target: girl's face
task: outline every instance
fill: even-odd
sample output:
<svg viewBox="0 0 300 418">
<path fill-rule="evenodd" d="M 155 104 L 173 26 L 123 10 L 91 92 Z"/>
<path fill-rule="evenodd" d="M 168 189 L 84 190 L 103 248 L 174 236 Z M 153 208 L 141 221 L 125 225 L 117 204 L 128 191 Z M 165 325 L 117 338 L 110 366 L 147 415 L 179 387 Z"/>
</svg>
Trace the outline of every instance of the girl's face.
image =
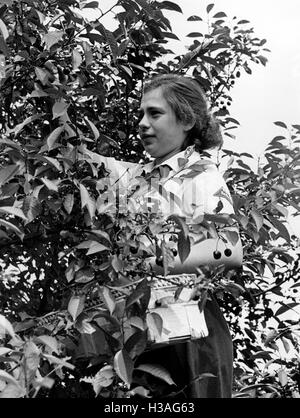
<svg viewBox="0 0 300 418">
<path fill-rule="evenodd" d="M 177 120 L 176 116 L 172 109 L 164 98 L 161 86 L 148 92 L 143 96 L 140 109 L 141 115 L 141 119 L 139 125 L 139 131 L 142 143 L 146 151 L 160 163 L 161 162 L 181 151 L 181 148 L 189 130 L 192 128 L 192 125 L 185 125 Z"/>
</svg>

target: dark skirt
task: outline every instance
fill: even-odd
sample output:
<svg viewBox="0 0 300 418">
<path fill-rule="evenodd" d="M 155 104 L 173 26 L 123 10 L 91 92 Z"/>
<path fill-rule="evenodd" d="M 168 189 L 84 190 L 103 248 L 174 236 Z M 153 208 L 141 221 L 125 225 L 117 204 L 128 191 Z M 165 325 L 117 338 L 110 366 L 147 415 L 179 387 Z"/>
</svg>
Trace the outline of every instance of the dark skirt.
<svg viewBox="0 0 300 418">
<path fill-rule="evenodd" d="M 231 336 L 226 322 L 215 299 L 214 298 L 207 300 L 205 308 L 205 317 L 209 333 L 208 337 L 184 343 L 180 343 L 152 350 L 144 353 L 137 359 L 136 364 L 154 364 L 159 365 L 168 370 L 172 378 L 176 385 L 167 384 L 163 379 L 156 378 L 147 373 L 138 372 L 134 372 L 134 380 L 135 386 L 140 385 L 151 389 L 152 396 L 160 398 L 174 398 L 178 399 L 193 398 L 230 398 L 232 391 L 233 352 Z M 206 372 L 215 376 L 205 376 Z"/>
</svg>

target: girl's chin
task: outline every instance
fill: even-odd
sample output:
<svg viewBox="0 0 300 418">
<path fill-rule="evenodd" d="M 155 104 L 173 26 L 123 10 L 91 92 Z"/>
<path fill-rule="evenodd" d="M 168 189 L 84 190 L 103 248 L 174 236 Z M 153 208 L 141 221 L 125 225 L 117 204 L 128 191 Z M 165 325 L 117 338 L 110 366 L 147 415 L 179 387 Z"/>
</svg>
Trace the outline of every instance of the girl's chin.
<svg viewBox="0 0 300 418">
<path fill-rule="evenodd" d="M 154 149 L 156 148 L 152 146 L 154 145 L 144 145 L 144 147 L 145 151 L 151 155 L 153 157 L 157 157 L 158 151 Z"/>
</svg>

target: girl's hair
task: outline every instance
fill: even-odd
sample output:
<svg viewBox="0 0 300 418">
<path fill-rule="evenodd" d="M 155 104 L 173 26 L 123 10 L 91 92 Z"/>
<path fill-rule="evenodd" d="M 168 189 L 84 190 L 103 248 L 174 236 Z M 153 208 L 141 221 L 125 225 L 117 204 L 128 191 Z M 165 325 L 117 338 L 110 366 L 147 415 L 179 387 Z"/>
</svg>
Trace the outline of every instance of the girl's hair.
<svg viewBox="0 0 300 418">
<path fill-rule="evenodd" d="M 221 148 L 223 141 L 222 136 L 220 131 L 219 124 L 214 116 L 209 111 L 205 94 L 199 85 L 197 81 L 189 77 L 173 74 L 166 74 L 157 76 L 148 81 L 144 87 L 144 94 L 150 91 L 160 87 L 162 88 L 163 96 L 174 112 L 178 121 L 187 124 L 193 124 L 183 145 L 182 150 L 186 149 L 189 145 L 195 145 L 195 149 L 199 152 L 216 147 Z"/>
</svg>

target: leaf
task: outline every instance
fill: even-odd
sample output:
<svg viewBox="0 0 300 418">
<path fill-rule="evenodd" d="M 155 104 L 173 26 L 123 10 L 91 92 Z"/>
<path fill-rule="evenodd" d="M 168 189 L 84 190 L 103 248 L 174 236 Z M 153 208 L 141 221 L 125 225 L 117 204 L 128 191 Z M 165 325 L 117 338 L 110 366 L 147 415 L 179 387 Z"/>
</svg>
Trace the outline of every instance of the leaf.
<svg viewBox="0 0 300 418">
<path fill-rule="evenodd" d="M 98 252 L 102 252 L 108 250 L 109 250 L 109 248 L 100 243 L 96 241 L 91 241 L 91 243 L 89 247 L 88 247 L 89 249 L 86 255 L 89 255 L 94 254 Z"/>
<path fill-rule="evenodd" d="M 11 230 L 14 232 L 19 236 L 22 241 L 24 237 L 24 234 L 18 227 L 11 223 L 0 218 L 0 227 L 1 225 Z"/>
<path fill-rule="evenodd" d="M 56 338 L 46 335 L 41 335 L 37 337 L 36 337 L 35 341 L 38 342 L 39 342 L 50 348 L 51 352 L 49 353 L 56 352 L 54 353 L 59 354 L 58 340 Z"/>
<path fill-rule="evenodd" d="M 124 346 L 124 347 L 129 354 L 132 359 L 134 359 L 140 355 L 144 352 L 147 346 L 148 338 L 147 339 L 148 332 L 147 330 L 141 331 L 142 330 L 137 330 L 126 342 Z"/>
<path fill-rule="evenodd" d="M 0 380 L 5 382 L 10 383 L 18 387 L 19 387 L 19 384 L 17 380 L 11 375 L 5 371 L 4 370 L 0 370 Z"/>
<path fill-rule="evenodd" d="M 150 390 L 145 388 L 142 386 L 138 386 L 136 387 L 130 391 L 130 395 L 134 396 L 136 395 L 140 396 L 144 398 L 150 398 Z"/>
<path fill-rule="evenodd" d="M 105 241 L 107 241 L 107 243 L 111 244 L 111 240 L 109 234 L 107 232 L 100 230 L 93 229 L 89 232 L 94 235 L 95 235 L 100 238 L 104 238 Z"/>
<path fill-rule="evenodd" d="M 258 231 L 262 228 L 264 221 L 264 217 L 257 211 L 253 209 L 250 213 L 255 222 L 257 230 Z"/>
<path fill-rule="evenodd" d="M 279 121 L 277 121 L 273 123 L 276 124 L 274 125 L 287 129 L 287 125 L 283 122 Z"/>
<path fill-rule="evenodd" d="M 174 222 L 183 234 L 186 239 L 189 235 L 189 230 L 184 218 L 177 215 L 170 215 L 169 217 L 168 215 L 167 221 L 171 221 Z"/>
<path fill-rule="evenodd" d="M 55 103 L 52 109 L 53 118 L 51 119 L 55 119 L 65 114 L 66 113 L 69 106 L 63 99 L 60 100 L 55 102 Z"/>
<path fill-rule="evenodd" d="M 290 351 L 290 345 L 288 339 L 284 337 L 281 337 L 281 339 L 285 350 L 288 354 Z"/>
<path fill-rule="evenodd" d="M 0 32 L 1 32 L 4 39 L 5 40 L 9 37 L 9 33 L 6 26 L 4 22 L 0 19 Z"/>
<path fill-rule="evenodd" d="M 288 242 L 290 242 L 290 236 L 289 232 L 283 223 L 278 220 L 272 216 L 269 215 L 268 217 L 270 221 L 278 231 L 281 237 L 285 239 Z"/>
<path fill-rule="evenodd" d="M 176 4 L 174 2 L 168 1 L 161 1 L 163 2 L 159 3 L 159 8 L 161 9 L 165 9 L 178 12 L 181 13 L 183 13 L 181 8 Z"/>
<path fill-rule="evenodd" d="M 101 33 L 105 38 L 111 50 L 112 54 L 113 61 L 115 62 L 117 58 L 118 54 L 118 45 L 113 33 L 106 28 L 105 28 L 103 24 L 99 22 L 97 26 L 97 27 Z M 136 1 L 141 1 L 142 3 L 142 0 L 138 0 Z"/>
<path fill-rule="evenodd" d="M 94 8 L 99 8 L 99 2 L 97 1 L 92 1 L 86 4 L 84 4 L 82 8 L 84 9 L 85 8 L 91 8 L 96 9 Z"/>
<path fill-rule="evenodd" d="M 100 135 L 101 141 L 100 139 L 101 145 L 106 144 L 116 149 L 121 149 L 121 148 L 117 142 L 113 139 L 102 133 L 100 133 Z M 98 150 L 100 154 L 101 152 L 101 148 Z"/>
<path fill-rule="evenodd" d="M 25 370 L 27 378 L 28 383 L 30 384 L 34 378 L 36 372 L 39 366 L 40 360 L 40 351 L 36 344 L 31 341 L 27 341 L 25 345 L 24 350 L 24 360 Z"/>
<path fill-rule="evenodd" d="M 50 72 L 47 70 L 43 68 L 39 67 L 35 67 L 35 72 L 37 79 L 41 81 L 42 84 L 45 85 L 47 84 L 49 79 L 51 76 Z"/>
<path fill-rule="evenodd" d="M 125 383 L 129 388 L 132 382 L 132 375 L 134 368 L 134 364 L 126 350 L 125 351 L 124 349 L 117 352 L 114 358 L 114 368 L 117 374 Z"/>
<path fill-rule="evenodd" d="M 256 352 L 250 357 L 253 359 L 257 359 L 272 360 L 272 355 L 271 357 L 272 352 L 263 350 Z"/>
<path fill-rule="evenodd" d="M 56 142 L 60 135 L 64 130 L 64 127 L 62 126 L 55 129 L 51 133 L 47 139 L 48 151 L 49 149 L 49 151 L 53 149 Z"/>
<path fill-rule="evenodd" d="M 150 289 L 150 288 L 146 278 L 139 283 L 131 294 L 127 297 L 126 302 L 126 309 L 127 309 L 132 305 L 138 301 L 148 293 Z"/>
<path fill-rule="evenodd" d="M 95 396 L 98 396 L 99 393 L 102 388 L 110 386 L 113 382 L 115 375 L 115 373 L 112 366 L 111 365 L 107 365 L 103 367 L 102 367 L 94 377 L 93 380 L 93 389 L 95 393 Z"/>
<path fill-rule="evenodd" d="M 74 204 L 74 195 L 70 193 L 66 195 L 63 201 L 63 206 L 67 213 L 70 214 L 72 211 Z"/>
<path fill-rule="evenodd" d="M 268 61 L 269 60 L 265 57 L 261 55 L 258 55 L 257 58 L 265 67 L 266 65 Z"/>
<path fill-rule="evenodd" d="M 80 188 L 81 204 L 81 208 L 87 207 L 87 209 L 89 213 L 91 219 L 93 219 L 95 215 L 96 208 L 96 204 L 94 199 L 90 196 L 88 191 L 84 185 L 82 184 L 80 184 Z"/>
<path fill-rule="evenodd" d="M 299 303 L 290 303 L 288 304 L 282 304 L 282 306 L 275 312 L 274 316 L 278 316 L 290 310 L 293 310 L 294 308 L 299 306 Z"/>
<path fill-rule="evenodd" d="M 23 202 L 23 206 L 22 208 L 27 218 L 28 222 L 30 222 L 34 220 L 37 216 L 39 216 L 42 210 L 42 206 L 38 198 L 34 196 L 30 195 L 31 196 L 26 196 Z"/>
<path fill-rule="evenodd" d="M 85 61 L 85 63 L 86 67 L 87 67 L 93 63 L 93 53 L 92 53 L 90 45 L 85 41 L 82 42 L 82 47 L 84 51 Z"/>
<path fill-rule="evenodd" d="M 10 180 L 16 175 L 20 172 L 20 166 L 16 164 L 10 164 L 12 165 L 8 165 L 0 170 L 0 187 L 6 183 Z"/>
<path fill-rule="evenodd" d="M 73 49 L 72 54 L 72 67 L 74 71 L 77 70 L 80 66 L 83 60 L 81 55 L 79 51 L 75 49 Z"/>
<path fill-rule="evenodd" d="M 83 311 L 84 307 L 85 299 L 85 295 L 81 295 L 77 296 L 72 296 L 68 304 L 68 308 L 67 309 L 73 319 L 74 322 L 76 319 L 80 314 Z"/>
<path fill-rule="evenodd" d="M 176 40 L 181 40 L 178 37 L 178 36 L 171 32 L 167 32 L 163 31 L 162 33 L 165 38 L 175 39 Z"/>
<path fill-rule="evenodd" d="M 239 233 L 235 231 L 225 230 L 224 232 L 226 237 L 232 245 L 233 246 L 235 246 L 239 240 Z"/>
<path fill-rule="evenodd" d="M 240 122 L 234 118 L 230 117 L 227 117 L 226 120 L 226 122 L 231 122 L 235 124 L 240 125 Z M 251 158 L 253 158 L 253 156 L 251 154 L 243 153 L 239 155 L 243 156 L 241 155 L 247 156 Z"/>
<path fill-rule="evenodd" d="M 214 6 L 214 4 L 209 4 L 206 9 L 207 13 L 211 13 L 210 12 Z"/>
<path fill-rule="evenodd" d="M 163 367 L 164 366 L 153 364 L 142 364 L 135 368 L 135 370 L 138 370 L 143 371 L 152 375 L 164 381 L 168 384 L 171 385 L 176 385 L 176 384 L 171 377 L 171 376 L 168 370 Z"/>
<path fill-rule="evenodd" d="M 174 266 L 174 256 L 172 251 L 171 248 L 168 247 L 165 241 L 163 241 L 161 245 L 161 254 L 163 258 L 163 266 L 164 276 L 167 276 L 169 273 L 169 269 Z"/>
<path fill-rule="evenodd" d="M 153 9 L 147 1 L 148 0 L 135 0 L 136 2 L 137 3 L 138 3 L 142 10 L 144 10 L 148 16 L 155 20 L 156 18 L 155 10 Z"/>
<path fill-rule="evenodd" d="M 55 158 L 50 157 L 46 156 L 41 156 L 40 159 L 41 160 L 51 164 L 52 165 L 60 172 L 62 171 L 59 161 Z M 59 181 L 58 182 L 59 184 Z"/>
<path fill-rule="evenodd" d="M 190 253 L 191 249 L 190 241 L 189 237 L 185 237 L 185 236 L 181 231 L 178 236 L 178 254 L 182 264 L 183 264 L 188 257 Z"/>
<path fill-rule="evenodd" d="M 155 312 L 151 312 L 146 314 L 146 321 L 149 332 L 150 339 L 154 341 L 159 340 L 162 334 L 163 326 L 163 320 L 159 314 Z"/>
<path fill-rule="evenodd" d="M 0 207 L 0 213 L 2 212 L 8 214 L 13 215 L 22 219 L 27 220 L 27 219 L 22 210 L 18 208 L 5 206 L 1 206 L 3 207 Z"/>
<path fill-rule="evenodd" d="M 49 96 L 49 94 L 41 90 L 35 89 L 37 90 L 32 91 L 32 92 L 29 97 L 33 98 L 38 97 L 45 97 Z"/>
<path fill-rule="evenodd" d="M 61 367 L 65 367 L 69 369 L 74 370 L 75 368 L 75 366 L 68 362 L 64 359 L 59 358 L 52 355 L 43 353 L 43 357 L 48 360 L 50 364 L 55 364 Z"/>
<path fill-rule="evenodd" d="M 289 213 L 288 210 L 288 209 L 281 205 L 276 203 L 272 203 L 271 206 L 273 207 L 281 214 L 286 218 L 287 218 Z"/>
<path fill-rule="evenodd" d="M 182 58 L 178 65 L 177 70 L 178 71 L 179 71 L 190 64 L 193 59 L 202 51 L 202 45 L 200 45 L 192 51 L 187 52 Z M 205 83 L 207 80 L 203 79 Z M 198 79 L 200 79 L 200 76 L 198 76 Z"/>
<path fill-rule="evenodd" d="M 90 268 L 86 268 L 84 269 L 80 269 L 80 270 L 76 272 L 75 278 L 75 282 L 78 283 L 89 283 L 90 281 L 94 279 L 94 270 Z"/>
<path fill-rule="evenodd" d="M 278 370 L 278 376 L 280 383 L 283 387 L 287 385 L 288 381 L 288 377 L 287 373 L 285 369 L 281 368 L 282 369 Z"/>
<path fill-rule="evenodd" d="M 220 18 L 227 17 L 227 16 L 224 12 L 220 12 L 216 14 L 212 17 L 216 18 Z"/>
<path fill-rule="evenodd" d="M 35 384 L 37 387 L 41 387 L 39 386 L 49 389 L 51 389 L 55 383 L 55 380 L 51 378 L 46 376 L 47 377 L 41 377 L 38 379 L 36 379 Z"/>
<path fill-rule="evenodd" d="M 2 61 L 3 63 L 3 58 L 8 57 L 10 54 L 10 52 L 6 43 L 3 37 L 1 35 L 0 37 L 0 51 L 2 51 Z M 2 63 L 1 66 L 1 71 L 0 73 L 1 77 L 5 78 L 6 76 L 6 70 L 4 65 Z"/>
<path fill-rule="evenodd" d="M 42 40 L 45 44 L 46 49 L 50 50 L 51 47 L 63 39 L 64 31 L 52 31 L 47 33 L 42 36 Z"/>
<path fill-rule="evenodd" d="M 12 351 L 12 349 L 10 348 L 4 347 L 0 347 L 0 356 L 4 356 Z"/>
<path fill-rule="evenodd" d="M 196 15 L 194 15 L 190 16 L 187 20 L 188 21 L 202 21 L 202 18 Z"/>
<path fill-rule="evenodd" d="M 238 298 L 241 294 L 245 293 L 245 289 L 243 287 L 236 283 L 232 282 L 229 282 L 225 284 L 224 287 L 225 288 L 227 292 L 231 293 L 235 298 Z"/>
<path fill-rule="evenodd" d="M 49 178 L 41 178 L 41 180 L 48 189 L 52 191 L 58 192 L 58 183 L 61 181 L 59 180 L 54 181 L 47 179 Z"/>
<path fill-rule="evenodd" d="M 87 123 L 88 126 L 92 132 L 94 136 L 95 141 L 96 140 L 98 139 L 100 135 L 99 131 L 92 121 L 91 121 L 86 117 L 84 118 Z"/>
<path fill-rule="evenodd" d="M 115 271 L 115 272 L 119 272 L 123 270 L 124 266 L 124 265 L 123 261 L 119 258 L 117 254 L 116 254 L 112 257 L 111 264 L 111 265 Z"/>
<path fill-rule="evenodd" d="M 105 304 L 110 313 L 110 315 L 113 315 L 114 312 L 116 307 L 116 302 L 114 297 L 112 293 L 108 287 L 104 286 L 99 286 L 99 293 L 101 298 Z"/>
<path fill-rule="evenodd" d="M 46 16 L 38 10 L 35 9 L 35 11 L 39 19 L 41 25 L 42 24 L 43 24 L 46 18 Z"/>
<path fill-rule="evenodd" d="M 2 399 L 4 398 L 11 399 L 15 399 L 24 397 L 26 393 L 25 389 L 21 387 L 11 383 L 8 383 L 4 389 L 0 394 L 0 398 Z"/>
<path fill-rule="evenodd" d="M 203 36 L 202 33 L 198 32 L 192 32 L 187 35 L 185 36 L 188 37 L 201 37 Z"/>
<path fill-rule="evenodd" d="M 17 151 L 21 151 L 21 148 L 19 144 L 7 138 L 4 138 L 0 139 L 0 144 L 4 144 L 9 146 L 13 148 L 19 150 Z"/>
<path fill-rule="evenodd" d="M 4 316 L 0 314 L 0 336 L 1 338 L 1 334 L 8 334 L 13 338 L 15 337 L 15 333 L 12 325 Z"/>
</svg>

